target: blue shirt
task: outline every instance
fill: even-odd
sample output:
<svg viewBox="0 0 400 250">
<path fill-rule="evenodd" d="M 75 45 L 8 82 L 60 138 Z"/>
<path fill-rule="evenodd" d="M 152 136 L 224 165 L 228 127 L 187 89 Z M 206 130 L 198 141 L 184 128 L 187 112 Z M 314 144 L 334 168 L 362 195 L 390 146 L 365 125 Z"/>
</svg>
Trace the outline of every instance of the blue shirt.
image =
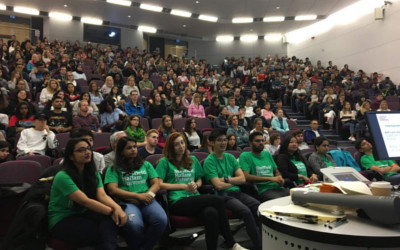
<svg viewBox="0 0 400 250">
<path fill-rule="evenodd" d="M 91 93 L 89 93 L 91 98 L 92 99 L 90 100 L 96 104 L 100 104 L 101 102 L 102 100 L 103 102 L 103 97 L 100 93 L 99 96 L 96 96 Z"/>
<path fill-rule="evenodd" d="M 141 103 L 137 103 L 137 105 L 133 105 L 132 102 L 129 102 L 125 104 L 125 111 L 129 117 L 130 116 L 133 114 L 139 115 L 140 117 L 144 117 L 144 108 L 142 104 Z"/>
<path fill-rule="evenodd" d="M 111 113 L 106 112 L 102 113 L 100 117 L 101 121 L 101 122 L 100 126 L 102 127 L 109 124 L 113 123 L 119 120 L 119 115 L 123 113 L 119 108 L 115 108 L 113 112 Z M 113 130 L 115 129 L 115 125 L 111 127 L 111 130 Z"/>
</svg>

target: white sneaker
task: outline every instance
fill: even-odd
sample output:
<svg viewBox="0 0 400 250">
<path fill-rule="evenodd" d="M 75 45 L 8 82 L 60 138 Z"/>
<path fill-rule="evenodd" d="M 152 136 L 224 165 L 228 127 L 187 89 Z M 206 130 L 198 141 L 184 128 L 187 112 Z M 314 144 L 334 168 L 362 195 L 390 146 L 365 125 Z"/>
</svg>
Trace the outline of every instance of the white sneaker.
<svg viewBox="0 0 400 250">
<path fill-rule="evenodd" d="M 352 141 L 356 141 L 357 140 L 353 137 L 352 136 L 350 140 Z"/>
<path fill-rule="evenodd" d="M 235 243 L 232 248 L 232 250 L 249 250 L 249 249 L 242 247 L 240 244 L 236 243 Z"/>
<path fill-rule="evenodd" d="M 353 137 L 352 138 L 351 136 L 347 139 L 351 141 Z"/>
</svg>

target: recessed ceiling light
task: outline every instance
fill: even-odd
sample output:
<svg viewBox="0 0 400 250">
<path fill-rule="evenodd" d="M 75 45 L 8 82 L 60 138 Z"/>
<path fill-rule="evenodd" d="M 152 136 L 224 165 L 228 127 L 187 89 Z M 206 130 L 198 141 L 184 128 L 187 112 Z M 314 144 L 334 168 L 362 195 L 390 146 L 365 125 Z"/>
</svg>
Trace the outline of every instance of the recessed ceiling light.
<svg viewBox="0 0 400 250">
<path fill-rule="evenodd" d="M 276 9 L 280 9 L 279 5 L 278 7 L 277 5 Z"/>
<path fill-rule="evenodd" d="M 253 22 L 253 18 L 251 17 L 244 17 L 240 18 L 234 18 L 232 19 L 232 23 L 251 23 Z"/>
<path fill-rule="evenodd" d="M 64 13 L 54 12 L 49 12 L 49 17 L 64 21 L 68 21 L 72 20 L 72 16 L 68 14 Z"/>
<path fill-rule="evenodd" d="M 170 14 L 183 17 L 191 17 L 192 13 L 185 11 L 176 9 L 172 9 L 174 10 L 171 10 Z"/>
<path fill-rule="evenodd" d="M 131 18 L 130 14 L 129 16 L 128 14 L 128 18 Z"/>
<path fill-rule="evenodd" d="M 184 28 L 188 26 L 185 24 L 182 25 Z"/>
<path fill-rule="evenodd" d="M 23 7 L 16 6 L 15 8 L 14 6 L 14 12 L 22 13 L 24 14 L 35 15 L 39 15 L 39 10 L 31 8 Z"/>
<path fill-rule="evenodd" d="M 251 31 L 253 31 L 253 29 L 248 30 Z"/>
<path fill-rule="evenodd" d="M 285 20 L 285 17 L 283 16 L 272 16 L 268 17 L 265 17 L 263 18 L 263 22 L 281 22 Z"/>
<path fill-rule="evenodd" d="M 64 7 L 68 7 L 68 5 L 66 4 L 63 5 Z"/>
<path fill-rule="evenodd" d="M 234 37 L 230 35 L 221 35 L 216 37 L 216 41 L 221 42 L 229 42 L 234 40 Z"/>
<path fill-rule="evenodd" d="M 201 20 L 213 22 L 217 22 L 218 18 L 219 17 L 204 15 L 199 15 L 198 19 L 199 18 Z"/>
<path fill-rule="evenodd" d="M 194 2 L 197 4 L 198 4 L 201 2 L 199 1 Z"/>
<path fill-rule="evenodd" d="M 317 15 L 301 15 L 299 16 L 295 16 L 295 21 L 304 21 L 313 20 L 317 19 Z"/>
<path fill-rule="evenodd" d="M 113 4 L 115 4 L 125 6 L 131 6 L 132 2 L 127 0 L 106 0 L 106 2 Z"/>
<path fill-rule="evenodd" d="M 153 5 L 149 4 L 140 4 L 140 8 L 143 9 L 151 11 L 160 12 L 164 9 L 160 6 Z"/>
<path fill-rule="evenodd" d="M 141 31 L 151 33 L 156 33 L 157 31 L 158 30 L 154 27 L 148 26 L 138 26 L 138 30 Z"/>
</svg>

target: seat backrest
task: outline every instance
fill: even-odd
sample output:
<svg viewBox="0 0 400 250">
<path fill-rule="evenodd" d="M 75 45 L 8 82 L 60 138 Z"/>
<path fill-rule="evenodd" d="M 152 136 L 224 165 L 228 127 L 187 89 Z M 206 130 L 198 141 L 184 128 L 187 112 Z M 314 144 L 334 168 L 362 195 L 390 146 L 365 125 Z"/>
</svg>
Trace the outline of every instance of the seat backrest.
<svg viewBox="0 0 400 250">
<path fill-rule="evenodd" d="M 104 81 L 102 80 L 95 80 L 96 83 L 99 89 L 104 85 Z"/>
<path fill-rule="evenodd" d="M 289 119 L 286 120 L 288 124 L 290 130 L 296 130 L 297 128 L 297 127 L 295 123 L 295 122 Z"/>
<path fill-rule="evenodd" d="M 60 163 L 64 158 L 62 157 L 60 158 L 56 158 L 58 159 L 54 160 L 53 165 L 59 165 Z"/>
<path fill-rule="evenodd" d="M 148 119 L 143 117 L 140 117 L 140 124 L 145 131 L 148 131 L 150 128 Z"/>
<path fill-rule="evenodd" d="M 85 92 L 89 92 L 89 86 L 83 85 L 81 85 L 80 88 L 82 93 Z"/>
<path fill-rule="evenodd" d="M 31 156 L 27 155 L 25 156 L 19 157 L 17 161 L 24 160 L 28 160 L 38 162 L 41 166 L 43 170 L 46 169 L 51 166 L 51 162 L 52 160 L 49 156 L 45 155 L 35 155 Z"/>
<path fill-rule="evenodd" d="M 143 89 L 144 90 L 140 90 L 141 97 L 142 96 L 143 96 L 147 98 L 151 97 L 150 96 L 151 90 Z"/>
<path fill-rule="evenodd" d="M 0 164 L 0 183 L 25 183 L 34 184 L 38 179 L 42 171 L 42 168 L 38 162 L 27 160 L 21 160 L 17 161 L 11 161 L 5 162 Z"/>
<path fill-rule="evenodd" d="M 198 160 L 200 163 L 203 159 L 207 158 L 207 157 L 209 154 L 205 152 L 192 152 L 191 155 L 195 156 Z"/>
<path fill-rule="evenodd" d="M 304 155 L 308 153 L 311 153 L 315 151 L 314 147 L 309 147 L 311 148 L 307 149 L 300 150 L 300 154 Z"/>
<path fill-rule="evenodd" d="M 231 154 L 237 159 L 238 159 L 241 153 L 241 152 L 233 150 L 228 150 L 224 152 L 227 153 Z"/>
<path fill-rule="evenodd" d="M 162 119 L 163 118 L 155 118 L 151 120 L 152 128 L 153 129 L 158 129 L 160 126 Z"/>
<path fill-rule="evenodd" d="M 244 149 L 243 147 L 243 152 L 251 152 L 251 147 L 245 147 Z"/>
<path fill-rule="evenodd" d="M 86 80 L 82 79 L 77 79 L 76 82 L 80 87 L 84 86 L 88 86 L 88 84 Z"/>
<path fill-rule="evenodd" d="M 60 134 L 56 134 L 56 139 L 58 140 L 58 144 L 59 143 L 57 148 L 60 153 L 66 146 L 66 145 L 70 139 L 70 134 L 68 133 L 58 133 Z"/>
<path fill-rule="evenodd" d="M 211 120 L 208 118 L 196 118 L 196 127 L 201 130 L 204 129 L 208 128 L 212 129 L 212 127 Z"/>
<path fill-rule="evenodd" d="M 157 165 L 159 160 L 164 156 L 161 154 L 155 154 L 147 156 L 145 160 L 152 164 L 155 169 Z"/>
<path fill-rule="evenodd" d="M 178 119 L 174 119 L 173 122 L 175 130 L 179 131 L 183 131 L 183 129 L 185 125 L 187 118 L 176 118 Z"/>
<path fill-rule="evenodd" d="M 359 151 L 353 146 L 349 146 L 351 147 L 347 147 L 342 150 L 347 151 L 354 157 L 355 153 Z"/>
<path fill-rule="evenodd" d="M 111 133 L 107 132 L 104 132 L 100 133 L 94 133 L 94 146 L 95 148 L 99 147 L 108 146 L 110 145 L 110 139 Z"/>
</svg>

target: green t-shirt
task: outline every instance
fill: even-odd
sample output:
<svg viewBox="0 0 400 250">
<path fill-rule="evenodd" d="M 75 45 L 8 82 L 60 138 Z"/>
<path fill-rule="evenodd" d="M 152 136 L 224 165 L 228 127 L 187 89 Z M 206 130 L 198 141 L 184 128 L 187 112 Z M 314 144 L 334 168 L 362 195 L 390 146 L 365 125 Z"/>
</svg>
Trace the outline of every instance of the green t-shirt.
<svg viewBox="0 0 400 250">
<path fill-rule="evenodd" d="M 384 168 L 385 167 L 390 166 L 395 163 L 395 161 L 389 160 L 375 161 L 373 155 L 363 155 L 360 161 L 363 168 L 368 169 L 371 167 L 375 165 L 380 168 Z M 395 172 L 390 172 L 385 174 L 384 173 L 385 178 L 398 173 Z"/>
<path fill-rule="evenodd" d="M 135 193 L 142 193 L 147 192 L 150 186 L 150 180 L 158 177 L 158 176 L 153 166 L 148 162 L 144 161 L 142 166 L 139 169 L 132 172 L 128 175 L 125 175 L 125 172 L 115 167 L 113 163 L 107 170 L 105 178 L 105 184 L 112 183 L 117 183 L 119 188 L 123 190 Z"/>
<path fill-rule="evenodd" d="M 127 135 L 133 138 L 138 142 L 144 142 L 145 140 L 146 133 L 144 129 L 140 128 L 138 128 L 135 130 L 130 126 L 128 126 L 125 131 Z"/>
<path fill-rule="evenodd" d="M 85 208 L 78 211 L 72 210 L 73 201 L 68 198 L 68 194 L 69 195 L 79 189 L 69 175 L 64 171 L 59 171 L 56 175 L 53 181 L 50 194 L 50 200 L 48 208 L 48 217 L 49 221 L 48 223 L 49 229 L 53 228 L 57 223 L 63 219 L 72 215 L 84 213 L 87 209 Z M 100 174 L 96 171 L 98 180 L 98 188 L 103 188 L 103 185 Z"/>
<path fill-rule="evenodd" d="M 209 183 L 212 178 L 213 178 L 234 177 L 235 175 L 235 171 L 240 168 L 236 158 L 232 155 L 227 153 L 223 153 L 223 159 L 218 159 L 215 155 L 214 153 L 211 153 L 205 160 L 203 165 L 206 178 L 206 179 Z M 223 191 L 229 192 L 236 191 L 240 190 L 239 186 L 233 186 Z"/>
<path fill-rule="evenodd" d="M 322 156 L 321 156 L 325 163 L 327 167 L 333 167 L 333 165 L 331 161 L 329 161 L 329 159 L 324 155 Z"/>
<path fill-rule="evenodd" d="M 184 169 L 179 171 L 167 158 L 163 157 L 159 162 L 157 166 L 156 171 L 159 176 L 165 183 L 176 184 L 187 184 L 193 181 L 197 181 L 197 180 L 202 178 L 204 175 L 202 168 L 199 162 L 196 157 L 190 156 L 194 162 L 191 166 L 191 170 Z M 178 201 L 183 198 L 192 196 L 199 195 L 199 193 L 192 193 L 185 190 L 174 190 L 168 192 L 168 196 L 171 204 L 174 204 Z"/>
<path fill-rule="evenodd" d="M 244 152 L 240 155 L 239 160 L 239 164 L 243 171 L 248 171 L 250 174 L 262 177 L 274 177 L 274 172 L 277 168 L 277 167 L 271 155 L 268 151 L 262 151 L 260 155 L 256 155 L 250 152 Z M 266 181 L 264 182 L 260 182 L 256 183 L 257 188 L 259 193 L 260 194 L 268 190 L 283 188 L 276 182 Z"/>
<path fill-rule="evenodd" d="M 301 175 L 305 176 L 305 177 L 309 176 L 307 174 L 307 170 L 305 164 L 301 161 L 297 161 L 294 156 L 291 160 L 294 165 L 295 165 L 298 170 L 298 174 Z M 304 179 L 299 178 L 296 182 L 298 184 L 302 184 L 304 183 Z"/>
</svg>

